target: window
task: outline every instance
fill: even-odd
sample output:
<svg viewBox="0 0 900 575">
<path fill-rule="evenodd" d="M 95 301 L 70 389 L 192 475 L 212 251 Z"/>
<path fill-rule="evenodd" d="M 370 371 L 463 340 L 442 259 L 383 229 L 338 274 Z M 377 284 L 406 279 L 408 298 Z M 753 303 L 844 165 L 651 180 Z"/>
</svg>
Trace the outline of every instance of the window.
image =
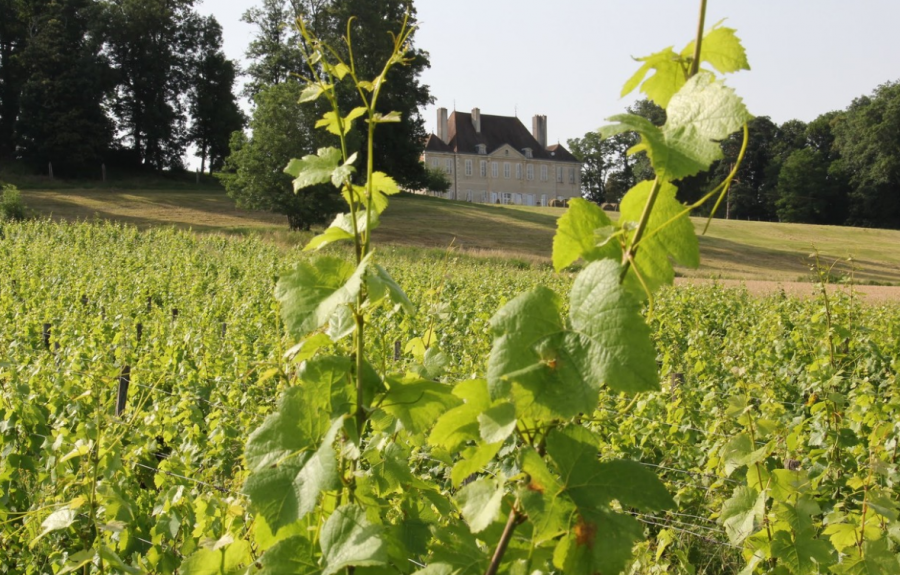
<svg viewBox="0 0 900 575">
<path fill-rule="evenodd" d="M 468 176 L 472 176 L 473 172 L 473 164 L 472 160 L 467 159 L 466 161 L 465 159 L 465 175 Z"/>
<path fill-rule="evenodd" d="M 438 169 L 439 165 L 439 159 L 435 158 L 433 158 L 432 161 L 432 166 L 434 169 Z"/>
<path fill-rule="evenodd" d="M 541 168 L 541 180 L 543 181 L 547 181 L 548 179 L 548 168 L 546 165 L 542 165 Z"/>
<path fill-rule="evenodd" d="M 533 158 L 533 150 L 530 148 L 523 148 L 523 153 L 525 157 L 529 159 Z"/>
<path fill-rule="evenodd" d="M 445 172 L 448 174 L 452 174 L 453 170 L 453 161 L 451 158 L 447 158 L 445 164 Z"/>
<path fill-rule="evenodd" d="M 521 180 L 522 178 L 522 164 L 517 162 L 516 167 L 516 179 Z"/>
<path fill-rule="evenodd" d="M 511 165 L 509 162 L 505 162 L 504 165 L 504 178 L 509 179 L 511 176 Z"/>
<path fill-rule="evenodd" d="M 482 178 L 488 177 L 487 176 L 487 163 L 485 160 L 481 160 L 480 163 L 480 174 Z"/>
<path fill-rule="evenodd" d="M 507 192 L 504 192 L 500 194 L 500 200 L 502 204 L 509 204 L 513 203 L 512 198 L 512 194 Z"/>
<path fill-rule="evenodd" d="M 548 205 L 547 195 L 542 193 L 540 201 L 541 202 L 540 205 L 544 207 L 547 207 Z"/>
<path fill-rule="evenodd" d="M 527 165 L 527 180 L 534 180 L 534 167 L 532 164 L 528 164 L 530 165 Z"/>
<path fill-rule="evenodd" d="M 576 182 L 576 177 L 575 168 L 570 168 L 569 171 L 569 183 L 571 184 L 575 184 Z"/>
<path fill-rule="evenodd" d="M 484 144 L 477 144 L 476 146 L 477 154 L 481 155 L 485 155 L 486 153 L 486 145 Z"/>
<path fill-rule="evenodd" d="M 494 178 L 498 178 L 499 176 L 499 166 L 498 162 L 493 162 L 491 163 L 491 167 L 492 177 Z"/>
<path fill-rule="evenodd" d="M 556 170 L 557 183 L 563 183 L 563 168 L 559 165 Z"/>
</svg>

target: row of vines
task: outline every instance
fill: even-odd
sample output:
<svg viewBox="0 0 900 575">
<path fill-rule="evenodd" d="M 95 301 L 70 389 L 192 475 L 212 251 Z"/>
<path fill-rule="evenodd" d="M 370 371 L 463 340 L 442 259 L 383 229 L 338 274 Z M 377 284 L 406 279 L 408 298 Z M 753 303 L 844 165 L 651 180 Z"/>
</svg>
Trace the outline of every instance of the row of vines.
<svg viewBox="0 0 900 575">
<path fill-rule="evenodd" d="M 11 573 L 58 573 L 103 564 L 108 572 L 241 573 L 278 542 L 292 535 L 290 528 L 274 534 L 241 491 L 248 472 L 242 454 L 245 437 L 275 409 L 273 398 L 289 386 L 300 363 L 282 361 L 288 346 L 271 293 L 278 270 L 304 258 L 258 242 L 102 225 L 68 225 L 41 222 L 5 226 L 0 250 L 5 272 L 0 279 L 0 525 L 0 570 Z M 637 544 L 630 568 L 639 573 L 736 572 L 748 565 L 789 572 L 896 572 L 898 529 L 897 463 L 900 411 L 896 374 L 900 371 L 900 309 L 867 306 L 847 294 L 802 301 L 778 295 L 758 300 L 736 290 L 685 288 L 661 292 L 651 324 L 663 380 L 662 391 L 634 396 L 603 392 L 597 410 L 582 416 L 603 458 L 627 457 L 658 473 L 676 505 L 653 513 L 627 509 L 647 541 Z M 385 337 L 371 348 L 372 361 L 392 372 L 416 371 L 442 380 L 462 379 L 483 369 L 479 362 L 491 349 L 490 314 L 527 285 L 543 284 L 565 291 L 568 277 L 455 256 L 424 261 L 386 255 L 410 298 L 423 302 L 417 317 L 400 319 L 389 306 L 376 315 Z M 394 445 L 367 467 L 375 490 L 411 494 L 396 512 L 416 520 L 397 525 L 389 555 L 392 572 L 412 573 L 437 561 L 465 573 L 482 572 L 490 557 L 481 537 L 453 524 L 457 510 L 440 495 L 459 490 L 466 477 L 452 477 L 458 453 L 426 442 Z M 129 365 L 131 387 L 123 414 L 116 416 L 119 375 Z M 477 476 L 514 472 L 514 450 L 507 444 L 508 453 Z M 446 552 L 447 541 L 467 544 L 468 557 Z M 528 549 L 526 533 L 511 546 Z M 51 324 L 49 347 L 43 339 L 44 324 Z"/>
</svg>

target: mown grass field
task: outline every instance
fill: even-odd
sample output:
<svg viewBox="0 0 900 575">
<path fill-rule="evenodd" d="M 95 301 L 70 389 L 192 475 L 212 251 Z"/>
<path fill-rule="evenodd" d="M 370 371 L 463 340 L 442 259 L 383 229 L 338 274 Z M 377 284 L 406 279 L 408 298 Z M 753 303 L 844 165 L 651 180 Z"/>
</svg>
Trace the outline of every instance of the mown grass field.
<svg viewBox="0 0 900 575">
<path fill-rule="evenodd" d="M 817 249 L 825 266 L 833 266 L 834 278 L 849 276 L 851 257 L 856 282 L 900 284 L 900 231 L 759 222 L 715 220 L 707 235 L 700 237 L 702 264 L 698 270 L 678 269 L 684 277 L 793 282 L 809 278 L 810 254 Z M 208 185 L 171 187 L 168 182 L 160 182 L 157 189 L 128 186 L 102 188 L 23 189 L 24 199 L 36 214 L 60 220 L 108 219 L 144 227 L 171 225 L 203 232 L 256 233 L 292 246 L 307 235 L 288 233 L 285 218 L 276 214 L 239 210 L 224 193 Z M 444 249 L 452 244 L 460 251 L 522 260 L 531 263 L 548 263 L 557 218 L 565 211 L 558 208 L 479 205 L 408 195 L 395 198 L 376 235 L 376 241 L 395 245 Z M 698 233 L 702 232 L 706 220 L 694 218 Z"/>
</svg>

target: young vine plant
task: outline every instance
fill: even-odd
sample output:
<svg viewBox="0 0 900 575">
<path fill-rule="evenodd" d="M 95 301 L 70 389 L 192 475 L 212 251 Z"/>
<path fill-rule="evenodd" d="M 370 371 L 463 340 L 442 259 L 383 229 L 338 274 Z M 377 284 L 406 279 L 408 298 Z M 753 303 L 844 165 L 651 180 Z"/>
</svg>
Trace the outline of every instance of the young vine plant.
<svg viewBox="0 0 900 575">
<path fill-rule="evenodd" d="M 329 182 L 339 189 L 349 209 L 305 247 L 314 252 L 336 242 L 352 242 L 355 258 L 349 261 L 328 255 L 314 257 L 281 276 L 276 289 L 284 324 L 296 344 L 285 357 L 297 367 L 294 384 L 280 397 L 278 409 L 249 436 L 244 450 L 248 473 L 243 489 L 257 515 L 255 529 L 272 534 L 257 566 L 261 573 L 420 573 L 427 574 L 564 572 L 570 574 L 618 573 L 625 569 L 645 528 L 627 511 L 656 512 L 674 508 L 674 500 L 654 473 L 633 460 L 598 458 L 601 445 L 585 424 L 597 406 L 602 386 L 623 395 L 659 390 L 656 349 L 642 311 L 659 288 L 674 281 L 673 260 L 685 266 L 699 266 L 698 240 L 687 216 L 692 209 L 726 193 L 734 173 L 695 205 L 685 206 L 676 199 L 677 181 L 706 170 L 723 155 L 718 142 L 744 126 L 751 117 L 741 100 L 719 76 L 749 68 L 742 45 L 732 29 L 717 25 L 704 34 L 705 1 L 697 36 L 681 53 L 668 49 L 647 57 L 622 94 L 638 88 L 668 112 L 662 128 L 634 115 L 615 116 L 603 136 L 634 130 L 642 137 L 631 153 L 646 152 L 657 178 L 637 185 L 622 199 L 620 220 L 612 222 L 598 206 L 576 198 L 560 221 L 553 245 L 553 263 L 558 272 L 583 259 L 567 299 L 546 287 L 536 287 L 506 303 L 491 319 L 493 343 L 483 376 L 451 383 L 439 380 L 448 359 L 427 337 L 412 345 L 418 366 L 402 374 L 375 367 L 366 358 L 380 338 L 370 318 L 378 309 L 413 315 L 417 309 L 380 262 L 371 237 L 398 186 L 389 175 L 373 170 L 374 131 L 382 124 L 399 121 L 399 114 L 379 112 L 379 99 L 394 67 L 405 65 L 410 33 L 406 22 L 394 37 L 394 52 L 377 78 L 358 78 L 353 55 L 352 20 L 340 51 L 322 42 L 299 21 L 310 79 L 300 102 L 325 101 L 330 109 L 318 123 L 340 143 L 288 164 L 296 191 Z M 367 132 L 365 166 L 359 167 L 348 136 L 356 128 Z M 360 101 L 357 108 L 342 110 L 348 87 Z M 436 462 L 447 472 L 443 477 L 422 470 Z"/>
</svg>

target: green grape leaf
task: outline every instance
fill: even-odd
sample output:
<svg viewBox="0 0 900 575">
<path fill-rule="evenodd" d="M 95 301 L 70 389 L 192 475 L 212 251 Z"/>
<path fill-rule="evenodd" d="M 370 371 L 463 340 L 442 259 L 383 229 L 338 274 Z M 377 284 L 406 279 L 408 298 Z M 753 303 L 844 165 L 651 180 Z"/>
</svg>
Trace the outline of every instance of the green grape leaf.
<svg viewBox="0 0 900 575">
<path fill-rule="evenodd" d="M 400 192 L 400 188 L 394 179 L 382 172 L 374 172 L 371 178 L 372 192 L 371 205 L 373 211 L 380 214 L 386 209 L 389 203 L 387 196 L 394 195 Z M 368 186 L 361 189 L 364 195 L 368 193 Z"/>
<path fill-rule="evenodd" d="M 504 402 L 498 404 L 483 412 L 478 417 L 481 438 L 487 443 L 494 443 L 503 441 L 512 434 L 516 427 L 516 417 L 514 404 Z"/>
<path fill-rule="evenodd" d="M 486 552 L 484 546 L 479 543 L 469 529 L 458 523 L 452 523 L 449 525 L 435 528 L 431 546 L 432 559 L 429 564 L 442 564 L 451 566 L 456 575 L 482 575 L 485 571 L 491 558 Z M 443 573 L 444 569 L 438 572 Z"/>
<path fill-rule="evenodd" d="M 101 545 L 98 554 L 100 558 L 104 561 L 107 568 L 130 575 L 142 575 L 143 571 L 128 564 L 119 557 L 112 549 L 105 545 Z M 240 544 L 234 551 L 232 555 L 232 563 L 235 557 L 249 553 L 249 544 L 246 542 L 239 542 Z M 226 553 L 226 563 L 229 557 Z M 237 571 L 230 571 L 233 573 Z"/>
<path fill-rule="evenodd" d="M 500 511 L 504 492 L 503 483 L 492 478 L 481 478 L 467 485 L 460 490 L 456 497 L 457 502 L 463 517 L 468 524 L 472 533 L 480 533 L 494 522 Z"/>
<path fill-rule="evenodd" d="M 302 104 L 312 102 L 318 99 L 327 90 L 331 90 L 334 86 L 330 85 L 323 86 L 322 84 L 314 83 L 309 83 L 301 93 L 298 103 Z"/>
<path fill-rule="evenodd" d="M 337 308 L 328 321 L 328 326 L 323 335 L 331 342 L 336 343 L 352 334 L 357 329 L 356 320 L 352 308 L 348 305 L 342 305 Z"/>
<path fill-rule="evenodd" d="M 412 484 L 415 480 L 409 465 L 410 454 L 397 443 L 390 443 L 382 450 L 373 449 L 368 455 L 373 483 L 376 495 L 383 497 L 393 493 L 402 494 L 405 486 Z"/>
<path fill-rule="evenodd" d="M 489 389 L 493 398 L 511 397 L 519 415 L 539 419 L 568 418 L 593 409 L 598 400 L 600 386 L 604 383 L 614 390 L 634 393 L 658 389 L 655 349 L 650 339 L 650 332 L 640 314 L 640 302 L 619 284 L 620 264 L 609 259 L 591 264 L 577 276 L 570 294 L 570 329 L 560 316 L 561 301 L 550 289 L 539 287 L 517 297 L 497 312 L 490 324 L 495 337 L 488 368 Z"/>
<path fill-rule="evenodd" d="M 875 541 L 868 540 L 863 543 L 862 554 L 855 547 L 848 550 L 848 556 L 843 558 L 841 562 L 830 569 L 838 575 L 893 575 L 900 572 L 900 559 L 889 550 L 886 537 Z"/>
<path fill-rule="evenodd" d="M 603 510 L 594 510 L 581 513 L 576 523 L 565 537 L 561 540 L 554 550 L 553 563 L 567 575 L 617 574 L 623 571 L 631 559 L 633 546 L 644 538 L 644 527 L 631 516 Z"/>
<path fill-rule="evenodd" d="M 315 509 L 320 493 L 338 489 L 341 485 L 337 467 L 337 457 L 333 445 L 337 433 L 343 426 L 343 418 L 339 418 L 334 421 L 316 452 L 304 451 L 288 455 L 280 460 L 256 469 L 248 478 L 244 484 L 243 491 L 249 498 L 255 510 L 265 517 L 266 523 L 275 531 L 300 519 Z"/>
<path fill-rule="evenodd" d="M 824 529 L 823 534 L 828 535 L 833 547 L 840 553 L 849 548 L 856 546 L 858 533 L 856 525 L 847 523 L 830 524 Z"/>
<path fill-rule="evenodd" d="M 731 498 L 723 504 L 719 519 L 720 523 L 724 526 L 726 533 L 733 544 L 740 544 L 749 536 L 755 533 L 763 518 L 767 496 L 765 491 L 759 493 L 745 486 L 739 486 L 735 490 Z"/>
<path fill-rule="evenodd" d="M 436 419 L 446 411 L 461 404 L 460 400 L 452 394 L 452 388 L 448 385 L 417 378 L 408 378 L 402 379 L 388 378 L 389 389 L 385 395 L 381 406 L 382 410 L 399 420 L 405 429 L 414 435 L 422 433 L 430 429 Z"/>
<path fill-rule="evenodd" d="M 581 511 L 599 508 L 616 499 L 623 507 L 632 507 L 645 511 L 657 511 L 674 508 L 674 501 L 662 483 L 651 470 L 636 462 L 624 460 L 613 460 L 601 462 L 597 460 L 597 449 L 590 434 L 586 429 L 577 426 L 554 430 L 548 436 L 546 442 L 547 453 L 559 469 L 562 485 L 562 492 L 569 496 Z"/>
<path fill-rule="evenodd" d="M 672 285 L 675 274 L 670 258 L 688 268 L 696 268 L 700 265 L 699 244 L 693 225 L 684 211 L 685 206 L 676 199 L 677 188 L 668 182 L 661 182 L 656 201 L 650 216 L 645 234 L 638 247 L 635 263 L 638 272 L 652 294 L 663 285 Z M 654 183 L 646 180 L 638 184 L 627 193 L 620 204 L 621 216 L 620 221 L 639 221 Z M 634 270 L 629 270 L 629 279 L 636 293 L 644 293 Z"/>
<path fill-rule="evenodd" d="M 481 444 L 465 449 L 462 453 L 462 458 L 455 464 L 451 470 L 451 480 L 454 487 L 458 487 L 465 480 L 473 474 L 481 472 L 498 453 L 502 444 L 501 442 L 490 444 Z"/>
<path fill-rule="evenodd" d="M 339 306 L 355 302 L 370 262 L 371 253 L 355 268 L 351 263 L 332 257 L 322 257 L 310 263 L 300 262 L 296 268 L 280 277 L 275 290 L 275 296 L 282 306 L 282 317 L 289 334 L 298 339 L 305 336 L 323 326 Z"/>
<path fill-rule="evenodd" d="M 307 361 L 298 373 L 300 384 L 287 390 L 279 400 L 277 410 L 267 418 L 248 438 L 244 454 L 251 472 L 268 467 L 298 452 L 313 451 L 332 426 L 329 420 L 333 412 L 332 401 L 335 392 L 348 384 L 351 365 L 348 357 L 323 356 Z"/>
<path fill-rule="evenodd" d="M 414 572 L 413 575 L 457 575 L 460 571 L 452 566 L 452 565 L 444 563 L 430 563 L 430 564 L 421 569 Z"/>
<path fill-rule="evenodd" d="M 256 575 L 288 575 L 298 573 L 313 575 L 320 575 L 322 571 L 317 559 L 315 549 L 307 539 L 301 536 L 293 536 L 279 542 L 265 553 L 259 561 L 261 567 Z"/>
<path fill-rule="evenodd" d="M 354 230 L 353 219 L 352 214 L 339 214 L 327 229 L 323 233 L 316 236 L 310 241 L 304 249 L 304 251 L 318 250 L 327 245 L 341 241 L 352 241 L 355 236 L 355 231 L 361 234 L 367 230 L 365 229 L 373 230 L 379 226 L 379 219 L 377 213 L 373 212 L 367 220 L 367 214 L 364 209 L 357 213 L 356 222 L 356 230 Z"/>
<path fill-rule="evenodd" d="M 353 504 L 341 506 L 334 511 L 322 527 L 320 541 L 325 567 L 322 575 L 332 575 L 347 567 L 378 566 L 387 564 L 387 547 L 383 534 L 383 527 L 370 523 L 361 506 Z"/>
<path fill-rule="evenodd" d="M 357 107 L 350 111 L 347 116 L 341 118 L 333 111 L 325 113 L 321 119 L 317 121 L 314 128 L 324 128 L 330 133 L 337 136 L 346 136 L 353 129 L 353 121 L 367 113 L 366 107 Z"/>
<path fill-rule="evenodd" d="M 686 81 L 688 69 L 688 63 L 675 52 L 671 46 L 661 51 L 646 57 L 635 59 L 643 64 L 638 70 L 625 84 L 620 95 L 624 97 L 640 86 L 642 92 L 658 105 L 663 108 L 667 108 L 672 97 L 682 88 Z M 653 75 L 644 82 L 644 78 L 653 70 Z"/>
<path fill-rule="evenodd" d="M 293 184 L 295 193 L 304 188 L 315 185 L 326 183 L 333 180 L 333 175 L 341 166 L 342 155 L 341 151 L 332 147 L 319 149 L 317 155 L 308 155 L 300 159 L 292 159 L 284 171 L 294 178 Z"/>
<path fill-rule="evenodd" d="M 238 575 L 243 573 L 246 567 L 250 562 L 250 543 L 244 540 L 239 540 L 222 549 L 215 549 L 201 548 L 185 560 L 180 566 L 179 573 L 186 575 Z"/>
<path fill-rule="evenodd" d="M 721 73 L 725 74 L 732 73 L 742 70 L 751 70 L 745 50 L 734 29 L 725 27 L 715 27 L 706 33 L 703 39 L 701 50 L 701 62 L 708 63 Z M 681 52 L 682 58 L 692 58 L 696 41 L 692 41 Z"/>
<path fill-rule="evenodd" d="M 569 207 L 565 214 L 558 220 L 557 231 L 553 240 L 553 265 L 558 273 L 580 258 L 591 261 L 609 258 L 621 260 L 621 249 L 618 242 L 610 241 L 601 247 L 597 246 L 604 241 L 598 235 L 598 230 L 610 227 L 613 223 L 601 208 L 592 202 L 579 198 L 574 198 L 569 201 Z"/>
<path fill-rule="evenodd" d="M 82 569 L 86 565 L 93 562 L 97 554 L 93 548 L 85 550 L 69 555 L 64 566 L 54 575 L 65 575 Z"/>
<path fill-rule="evenodd" d="M 629 114 L 613 116 L 608 120 L 619 123 L 599 129 L 604 139 L 623 132 L 634 131 L 641 135 L 641 143 L 631 149 L 630 153 L 646 151 L 656 173 L 662 180 L 673 181 L 694 175 L 709 168 L 713 162 L 723 157 L 720 142 L 752 118 L 740 97 L 709 73 L 701 72 L 689 80 L 671 100 L 667 109 L 667 123 L 660 129 L 645 118 Z"/>
<path fill-rule="evenodd" d="M 788 568 L 793 575 L 809 575 L 824 572 L 824 567 L 832 563 L 830 547 L 826 541 L 814 539 L 812 530 L 794 534 L 793 540 L 790 533 L 786 531 L 777 531 L 773 536 L 771 547 L 772 556 L 782 561 Z"/>
<path fill-rule="evenodd" d="M 519 488 L 518 495 L 524 509 L 534 527 L 532 538 L 536 544 L 549 540 L 568 530 L 568 523 L 575 510 L 575 506 L 568 497 L 562 494 L 562 487 L 539 454 L 533 448 L 527 447 L 522 449 L 519 457 L 520 467 L 528 476 L 528 483 Z"/>
<path fill-rule="evenodd" d="M 725 472 L 729 475 L 738 468 L 745 466 L 751 466 L 759 462 L 763 461 L 768 454 L 768 446 L 764 446 L 758 449 L 754 450 L 754 445 L 748 434 L 742 433 L 733 437 L 723 448 L 723 458 L 725 462 Z"/>
<path fill-rule="evenodd" d="M 38 541 L 46 535 L 52 532 L 66 529 L 73 524 L 78 515 L 77 510 L 69 508 L 65 508 L 52 512 L 41 524 L 42 529 L 41 533 L 31 541 L 30 546 L 34 546 Z"/>
<path fill-rule="evenodd" d="M 471 440 L 477 440 L 480 436 L 478 416 L 490 407 L 490 399 L 486 380 L 473 379 L 459 383 L 453 389 L 453 394 L 463 400 L 464 403 L 446 412 L 438 418 L 429 436 L 428 443 L 433 446 L 443 447 L 452 452 L 458 450 L 462 445 Z"/>
<path fill-rule="evenodd" d="M 416 308 L 402 288 L 398 284 L 382 266 L 375 264 L 369 268 L 369 272 L 366 276 L 366 282 L 369 298 L 373 304 L 378 302 L 388 296 L 394 304 L 399 306 L 407 315 L 414 316 L 416 312 Z"/>
</svg>

